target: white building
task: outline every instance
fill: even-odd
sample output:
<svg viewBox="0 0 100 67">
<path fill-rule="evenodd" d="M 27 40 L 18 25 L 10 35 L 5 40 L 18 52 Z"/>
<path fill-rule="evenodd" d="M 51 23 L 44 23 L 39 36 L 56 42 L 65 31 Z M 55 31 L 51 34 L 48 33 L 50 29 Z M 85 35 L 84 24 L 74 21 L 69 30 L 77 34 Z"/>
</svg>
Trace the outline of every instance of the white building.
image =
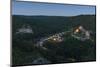
<svg viewBox="0 0 100 67">
<path fill-rule="evenodd" d="M 55 34 L 57 35 L 54 35 L 48 38 L 50 40 L 52 40 L 56 42 L 62 42 L 63 40 L 63 36 L 62 38 L 59 34 Z"/>
<path fill-rule="evenodd" d="M 47 64 L 51 63 L 51 62 L 44 58 L 40 57 L 41 58 L 36 59 L 31 63 L 33 64 Z"/>
<path fill-rule="evenodd" d="M 25 24 L 22 28 L 18 29 L 19 30 L 15 33 L 33 33 L 33 31 L 31 27 L 30 26 L 26 26 L 25 28 Z"/>
<path fill-rule="evenodd" d="M 72 35 L 73 37 L 79 40 L 86 41 L 84 40 L 90 39 L 90 32 L 84 29 L 83 26 L 79 26 L 74 32 Z M 80 32 L 81 32 L 81 33 L 80 34 Z"/>
</svg>

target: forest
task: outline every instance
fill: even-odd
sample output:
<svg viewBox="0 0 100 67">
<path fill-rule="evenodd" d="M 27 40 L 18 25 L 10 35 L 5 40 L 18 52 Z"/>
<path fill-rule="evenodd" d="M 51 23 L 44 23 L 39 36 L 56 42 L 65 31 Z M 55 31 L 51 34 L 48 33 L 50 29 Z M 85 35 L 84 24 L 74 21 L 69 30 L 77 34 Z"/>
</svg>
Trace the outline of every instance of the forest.
<svg viewBox="0 0 100 67">
<path fill-rule="evenodd" d="M 46 59 L 51 62 L 48 63 L 40 63 L 43 64 L 50 64 L 63 63 L 78 62 L 95 61 L 96 59 L 96 16 L 94 15 L 87 15 L 69 16 L 68 17 L 66 16 L 33 16 L 15 15 L 12 15 L 12 64 L 16 66 L 19 65 L 25 65 L 29 64 L 29 65 L 33 64 L 33 65 L 37 65 L 39 63 L 34 64 L 33 62 L 35 60 L 41 57 Z M 60 42 L 56 42 L 46 41 L 43 43 L 44 47 L 45 47 L 49 50 L 45 50 L 39 47 L 36 47 L 35 45 L 40 39 L 51 36 L 57 33 L 59 33 L 65 31 L 69 31 L 69 30 L 71 31 L 70 33 L 63 35 L 64 41 Z M 70 30 L 73 29 L 79 26 L 81 25 L 87 30 L 91 32 L 92 32 L 90 39 L 84 41 L 78 40 L 77 39 L 72 37 L 71 34 L 74 32 L 72 31 Z M 33 31 L 30 33 L 20 32 L 17 34 L 16 32 L 23 28 L 23 26 L 26 30 L 28 27 Z"/>
</svg>

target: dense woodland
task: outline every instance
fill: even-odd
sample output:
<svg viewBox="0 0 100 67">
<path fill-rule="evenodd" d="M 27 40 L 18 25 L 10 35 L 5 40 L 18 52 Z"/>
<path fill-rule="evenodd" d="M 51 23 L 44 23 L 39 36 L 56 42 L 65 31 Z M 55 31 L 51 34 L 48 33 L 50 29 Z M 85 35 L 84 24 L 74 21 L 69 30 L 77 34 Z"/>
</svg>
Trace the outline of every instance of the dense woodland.
<svg viewBox="0 0 100 67">
<path fill-rule="evenodd" d="M 94 15 L 82 15 L 69 17 L 61 16 L 29 16 L 17 15 L 13 15 L 12 18 L 12 61 L 13 65 L 17 65 L 32 64 L 32 61 L 37 58 L 39 57 L 43 57 L 50 61 L 51 61 L 52 64 L 57 63 L 73 62 L 88 61 L 95 61 L 96 59 L 96 16 Z M 34 46 L 35 42 L 41 38 L 44 37 L 50 36 L 50 35 L 64 31 L 70 30 L 70 29 L 78 26 L 81 25 L 88 30 L 92 31 L 95 34 L 92 34 L 92 38 L 95 40 L 93 42 L 89 40 L 84 41 L 84 42 L 71 37 L 70 34 L 65 35 L 65 40 L 62 42 L 61 43 L 45 42 L 45 47 L 46 47 L 50 50 L 44 50 L 40 48 Z M 28 25 L 32 28 L 33 32 L 33 34 L 25 33 L 16 34 L 16 30 L 17 31 L 24 25 Z"/>
</svg>

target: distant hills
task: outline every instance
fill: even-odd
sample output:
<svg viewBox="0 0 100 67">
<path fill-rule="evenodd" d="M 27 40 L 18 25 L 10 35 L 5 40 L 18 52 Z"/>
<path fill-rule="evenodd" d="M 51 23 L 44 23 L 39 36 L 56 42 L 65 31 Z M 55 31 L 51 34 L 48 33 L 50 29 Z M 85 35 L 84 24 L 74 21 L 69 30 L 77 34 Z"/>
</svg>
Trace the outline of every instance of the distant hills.
<svg viewBox="0 0 100 67">
<path fill-rule="evenodd" d="M 61 16 L 28 16 L 18 15 L 14 15 L 13 14 L 12 19 L 13 32 L 17 31 L 16 30 L 24 25 L 30 25 L 32 28 L 34 32 L 39 32 L 40 34 L 43 33 L 51 33 L 49 34 L 54 33 L 55 33 L 59 31 L 64 31 L 70 28 L 75 27 L 81 25 L 85 28 L 91 30 L 95 31 L 96 25 L 96 16 L 94 15 L 82 15 L 69 17 Z"/>
</svg>

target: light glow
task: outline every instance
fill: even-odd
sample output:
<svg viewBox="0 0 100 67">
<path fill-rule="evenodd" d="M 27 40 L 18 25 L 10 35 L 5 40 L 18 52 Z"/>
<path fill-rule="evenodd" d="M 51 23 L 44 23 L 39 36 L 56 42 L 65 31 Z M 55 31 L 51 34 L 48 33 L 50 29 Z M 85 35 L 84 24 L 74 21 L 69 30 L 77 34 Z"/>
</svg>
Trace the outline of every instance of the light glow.
<svg viewBox="0 0 100 67">
<path fill-rule="evenodd" d="M 80 31 L 81 30 L 77 29 L 75 31 L 76 33 Z"/>
<path fill-rule="evenodd" d="M 52 39 L 55 41 L 56 41 L 56 38 Z"/>
</svg>

